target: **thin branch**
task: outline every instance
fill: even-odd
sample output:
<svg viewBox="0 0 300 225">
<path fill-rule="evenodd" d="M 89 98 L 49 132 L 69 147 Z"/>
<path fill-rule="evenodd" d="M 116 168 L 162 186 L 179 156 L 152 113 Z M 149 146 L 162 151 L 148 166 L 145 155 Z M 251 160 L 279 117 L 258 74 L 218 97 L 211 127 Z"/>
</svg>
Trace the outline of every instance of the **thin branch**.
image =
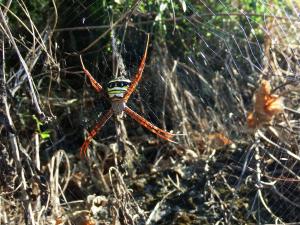
<svg viewBox="0 0 300 225">
<path fill-rule="evenodd" d="M 25 176 L 25 170 L 22 164 L 22 160 L 20 156 L 20 150 L 18 142 L 17 137 L 14 133 L 9 133 L 9 140 L 11 145 L 13 158 L 14 160 L 21 184 L 20 189 L 21 187 L 20 191 L 22 198 L 22 203 L 24 207 L 24 217 L 25 221 L 28 220 L 28 215 L 31 222 L 33 224 L 35 224 L 35 221 L 33 213 L 32 206 L 29 200 L 29 196 L 27 192 L 28 187 L 27 186 L 27 182 Z M 4 105 L 6 117 L 10 126 L 14 127 L 12 119 L 10 115 L 9 104 L 8 106 L 6 95 L 5 93 L 2 97 L 2 100 Z M 2 40 L 2 75 L 1 79 L 5 85 L 6 81 L 5 72 L 5 47 L 4 49 L 5 42 L 6 41 Z M 1 9 L 0 11 L 1 16 L 4 20 L 4 16 Z M 4 36 L 2 32 L 2 37 Z"/>
<path fill-rule="evenodd" d="M 1 20 L 7 35 L 11 42 L 15 50 L 24 69 L 28 79 L 29 85 L 31 91 L 31 95 L 33 99 L 33 102 L 35 106 L 35 108 L 38 114 L 43 118 L 45 117 L 45 115 L 42 111 L 39 105 L 38 99 L 35 92 L 34 88 L 34 84 L 31 76 L 27 65 L 20 52 L 17 46 L 13 36 L 7 23 L 1 8 L 0 12 Z"/>
</svg>

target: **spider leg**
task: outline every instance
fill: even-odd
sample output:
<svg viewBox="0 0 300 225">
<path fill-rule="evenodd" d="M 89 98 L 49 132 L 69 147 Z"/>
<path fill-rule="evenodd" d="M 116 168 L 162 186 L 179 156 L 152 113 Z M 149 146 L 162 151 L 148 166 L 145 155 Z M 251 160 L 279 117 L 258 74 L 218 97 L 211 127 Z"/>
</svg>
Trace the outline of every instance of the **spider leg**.
<svg viewBox="0 0 300 225">
<path fill-rule="evenodd" d="M 110 118 L 113 114 L 113 111 L 111 107 L 105 114 L 101 115 L 100 119 L 99 120 L 96 124 L 92 131 L 88 133 L 90 134 L 88 136 L 85 140 L 81 147 L 80 152 L 81 158 L 84 155 L 86 155 L 87 149 L 92 139 L 97 133 L 105 124 Z"/>
<path fill-rule="evenodd" d="M 81 55 L 80 54 L 80 59 L 82 68 L 86 76 L 88 76 L 89 79 L 93 87 L 97 92 L 101 92 L 103 89 L 101 85 L 96 81 L 90 73 L 85 67 L 83 62 L 82 59 Z"/>
<path fill-rule="evenodd" d="M 129 98 L 135 89 L 139 82 L 142 76 L 143 71 L 145 66 L 145 63 L 147 55 L 148 48 L 149 42 L 149 33 L 147 36 L 147 41 L 145 51 L 142 59 L 139 66 L 137 74 L 136 74 L 134 79 L 131 84 L 128 88 L 126 93 L 125 94 L 123 99 L 127 102 Z"/>
<path fill-rule="evenodd" d="M 131 118 L 135 120 L 140 124 L 155 134 L 161 138 L 170 142 L 176 143 L 176 142 L 170 139 L 174 137 L 174 134 L 172 134 L 157 127 L 135 112 L 128 107 L 126 105 L 126 107 L 124 110 Z"/>
</svg>

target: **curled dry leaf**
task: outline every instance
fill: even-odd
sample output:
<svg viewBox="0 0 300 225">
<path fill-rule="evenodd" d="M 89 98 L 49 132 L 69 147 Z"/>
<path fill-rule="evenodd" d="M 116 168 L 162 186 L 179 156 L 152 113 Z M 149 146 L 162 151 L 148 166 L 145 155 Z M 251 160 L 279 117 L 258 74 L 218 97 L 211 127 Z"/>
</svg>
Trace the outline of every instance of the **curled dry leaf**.
<svg viewBox="0 0 300 225">
<path fill-rule="evenodd" d="M 248 114 L 247 121 L 248 127 L 251 128 L 255 128 L 263 124 L 269 123 L 273 120 L 274 116 L 278 114 L 283 112 L 284 108 L 283 101 L 282 97 L 281 97 L 277 95 L 271 94 L 271 87 L 270 82 L 266 80 L 262 80 L 260 86 L 257 90 L 254 97 L 254 110 Z"/>
</svg>

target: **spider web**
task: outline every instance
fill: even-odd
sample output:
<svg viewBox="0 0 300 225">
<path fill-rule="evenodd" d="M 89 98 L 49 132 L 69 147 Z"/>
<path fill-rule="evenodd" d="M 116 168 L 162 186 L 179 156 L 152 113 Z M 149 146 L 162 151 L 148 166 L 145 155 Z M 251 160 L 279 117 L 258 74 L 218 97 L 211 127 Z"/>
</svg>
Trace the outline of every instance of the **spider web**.
<svg viewBox="0 0 300 225">
<path fill-rule="evenodd" d="M 158 92 L 166 87 L 170 93 L 167 95 L 172 104 L 181 104 L 180 113 L 173 107 L 166 109 L 166 113 L 173 117 L 172 123 L 187 120 L 179 130 L 188 135 L 180 140 L 189 145 L 197 141 L 192 137 L 196 130 L 201 130 L 205 134 L 217 132 L 223 134 L 235 142 L 236 146 L 234 150 L 227 149 L 226 152 L 219 152 L 212 147 L 210 151 L 206 150 L 206 154 L 210 155 L 206 165 L 207 172 L 206 201 L 214 203 L 207 209 L 214 211 L 220 217 L 210 222 L 216 224 L 218 220 L 226 223 L 235 222 L 241 223 L 250 220 L 260 223 L 299 223 L 300 219 L 298 212 L 300 206 L 299 191 L 300 174 L 299 159 L 299 113 L 298 109 L 299 97 L 299 53 L 297 47 L 299 43 L 299 7 L 294 2 L 273 4 L 263 1 L 257 1 L 249 4 L 257 4 L 251 11 L 242 5 L 220 1 L 216 3 L 201 1 L 201 4 L 187 3 L 187 8 L 183 17 L 184 22 L 180 20 L 174 21 L 180 26 L 185 26 L 185 30 L 175 31 L 174 35 L 189 36 L 184 32 L 189 32 L 191 39 L 196 39 L 190 47 L 191 51 L 184 55 L 171 44 L 166 54 L 158 51 L 160 62 L 154 63 L 158 67 L 151 67 L 153 74 L 157 73 L 160 79 L 160 83 L 154 93 Z M 247 112 L 251 111 L 253 94 L 262 79 L 270 80 L 274 88 L 279 87 L 274 93 L 284 96 L 286 109 L 284 117 L 275 120 L 272 126 L 264 127 L 254 131 L 247 128 L 246 120 Z M 170 33 L 174 24 L 170 23 L 166 30 Z M 225 193 L 225 189 L 232 190 L 231 195 Z M 218 7 L 210 7 L 211 4 L 218 4 Z M 189 39 L 182 41 L 189 43 Z M 195 130 L 187 128 L 192 126 Z M 164 61 L 165 56 L 169 61 Z M 159 104 L 160 99 L 155 104 Z"/>
<path fill-rule="evenodd" d="M 203 89 L 208 89 L 206 96 L 198 89 L 194 92 L 188 85 L 187 78 L 181 83 L 194 96 L 198 94 L 201 100 L 211 106 L 198 113 L 200 121 L 207 120 L 207 124 L 214 124 L 213 128 L 206 127 L 206 132 L 216 131 L 221 132 L 234 139 L 238 144 L 235 150 L 221 153 L 213 151 L 207 169 L 209 180 L 207 184 L 207 201 L 219 203 L 209 208 L 215 212 L 223 209 L 226 213 L 218 219 L 226 223 L 234 222 L 245 223 L 245 219 L 249 219 L 260 224 L 273 223 L 299 223 L 300 219 L 298 213 L 300 205 L 299 192 L 299 176 L 300 172 L 299 163 L 299 109 L 297 105 L 299 101 L 299 62 L 298 57 L 299 33 L 299 6 L 294 2 L 283 2 L 277 5 L 264 1 L 255 1 L 257 11 L 247 11 L 247 5 L 240 5 L 223 1 L 218 1 L 219 9 L 209 7 L 212 2 L 202 2 L 200 7 L 189 3 L 186 10 L 192 14 L 186 17 L 189 26 L 194 27 L 194 32 L 190 34 L 199 40 L 198 44 L 191 47 L 193 51 L 184 62 L 189 68 L 193 68 L 198 76 Z M 261 79 L 268 79 L 275 87 L 287 83 L 292 83 L 276 90 L 276 94 L 284 95 L 286 108 L 285 117 L 278 120 L 271 126 L 252 131 L 245 128 L 246 115 L 251 109 L 251 96 Z M 224 195 L 224 189 L 233 190 L 232 195 Z M 223 24 L 218 26 L 213 26 L 218 20 L 222 20 Z M 246 145 L 240 144 L 246 140 L 252 143 Z"/>
<path fill-rule="evenodd" d="M 206 183 L 201 191 L 197 190 L 198 195 L 203 194 L 204 205 L 202 210 L 198 209 L 199 213 L 207 212 L 209 224 L 228 223 L 241 224 L 251 222 L 262 224 L 276 223 L 299 223 L 300 194 L 299 185 L 300 180 L 299 155 L 299 39 L 299 5 L 292 1 L 274 3 L 265 1 L 232 2 L 228 1 L 201 1 L 197 3 L 181 0 L 182 15 L 172 14 L 171 5 L 165 2 L 153 21 L 151 25 L 160 27 L 165 34 L 165 45 L 158 46 L 153 44 L 142 80 L 139 85 L 138 92 L 131 100 L 133 108 L 155 124 L 160 123 L 166 129 L 171 129 L 185 135 L 178 137 L 178 141 L 198 154 L 206 157 L 205 163 Z M 251 111 L 253 106 L 252 98 L 262 79 L 268 80 L 277 94 L 283 96 L 286 109 L 284 115 L 274 120 L 271 126 L 264 126 L 256 130 L 249 129 L 246 123 L 247 113 Z M 142 44 L 146 34 L 135 29 L 120 27 L 115 30 L 112 47 L 119 52 L 117 56 L 122 55 L 128 75 L 132 78 L 142 55 L 143 48 L 136 49 L 136 39 Z M 223 134 L 234 143 L 229 147 L 224 147 L 209 135 Z M 161 25 L 158 17 L 168 14 L 172 17 Z M 170 200 L 165 207 L 175 204 Z M 191 193 L 194 188 L 186 189 Z M 155 36 L 151 41 L 155 44 Z M 131 127 L 130 121 L 126 124 Z"/>
</svg>

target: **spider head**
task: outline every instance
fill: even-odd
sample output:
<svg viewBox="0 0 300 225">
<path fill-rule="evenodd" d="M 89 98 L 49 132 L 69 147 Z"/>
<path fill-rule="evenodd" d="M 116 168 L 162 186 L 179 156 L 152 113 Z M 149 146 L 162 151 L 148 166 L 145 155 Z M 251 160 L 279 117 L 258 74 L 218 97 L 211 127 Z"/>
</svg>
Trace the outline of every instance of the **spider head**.
<svg viewBox="0 0 300 225">
<path fill-rule="evenodd" d="M 119 77 L 117 78 L 112 80 L 108 82 L 107 89 L 108 94 L 109 98 L 113 101 L 115 100 L 119 100 L 123 98 L 125 93 L 127 90 L 131 82 L 130 80 L 125 78 L 126 77 Z"/>
</svg>

